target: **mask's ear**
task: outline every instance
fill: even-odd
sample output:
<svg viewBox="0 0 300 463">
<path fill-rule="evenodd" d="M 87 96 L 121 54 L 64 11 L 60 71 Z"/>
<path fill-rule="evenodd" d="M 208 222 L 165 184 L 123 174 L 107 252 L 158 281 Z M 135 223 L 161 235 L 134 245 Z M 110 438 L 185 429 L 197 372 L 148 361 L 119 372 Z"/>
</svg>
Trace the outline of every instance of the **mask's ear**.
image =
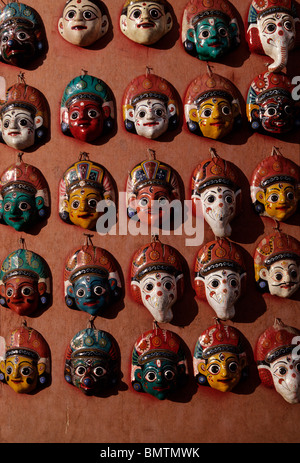
<svg viewBox="0 0 300 463">
<path fill-rule="evenodd" d="M 101 33 L 100 37 L 104 35 L 108 32 L 109 24 L 109 23 L 108 19 L 106 15 L 103 15 L 102 18 L 102 20 L 100 32 Z"/>
<path fill-rule="evenodd" d="M 117 287 L 117 280 L 114 278 L 110 278 L 108 281 L 109 284 L 112 291 L 114 291 Z"/>
<path fill-rule="evenodd" d="M 169 32 L 171 29 L 173 25 L 173 21 L 172 16 L 170 13 L 167 13 L 166 16 L 166 32 Z"/>
<path fill-rule="evenodd" d="M 131 285 L 131 292 L 132 296 L 136 302 L 142 303 L 141 291 L 140 288 L 140 283 L 136 281 L 133 281 Z"/>
<path fill-rule="evenodd" d="M 60 18 L 58 22 L 58 30 L 61 36 L 63 36 L 64 29 L 63 22 L 63 18 Z"/>
<path fill-rule="evenodd" d="M 260 278 L 264 280 L 267 280 L 268 278 L 268 270 L 264 267 L 260 270 L 259 274 Z"/>
<path fill-rule="evenodd" d="M 40 116 L 36 116 L 34 119 L 34 124 L 36 129 L 42 126 L 43 124 L 43 118 Z"/>
<path fill-rule="evenodd" d="M 127 29 L 127 16 L 124 14 L 122 14 L 120 18 L 120 27 L 123 33 L 125 33 Z"/>
<path fill-rule="evenodd" d="M 239 33 L 238 24 L 237 26 L 236 22 L 231 22 L 229 25 L 229 30 L 231 38 L 232 39 L 236 39 L 238 37 Z"/>
<path fill-rule="evenodd" d="M 43 207 L 44 205 L 44 200 L 41 196 L 37 196 L 35 199 L 36 207 L 39 212 Z"/>
<path fill-rule="evenodd" d="M 196 45 L 196 31 L 192 28 L 191 28 L 187 30 L 186 38 L 191 42 L 195 43 Z"/>
<path fill-rule="evenodd" d="M 74 293 L 73 288 L 71 285 L 67 287 L 67 292 L 68 296 L 73 297 L 74 297 Z"/>
<path fill-rule="evenodd" d="M 46 290 L 46 284 L 44 282 L 40 282 L 39 284 L 38 282 L 38 291 L 41 296 L 44 294 L 45 294 Z"/>
</svg>

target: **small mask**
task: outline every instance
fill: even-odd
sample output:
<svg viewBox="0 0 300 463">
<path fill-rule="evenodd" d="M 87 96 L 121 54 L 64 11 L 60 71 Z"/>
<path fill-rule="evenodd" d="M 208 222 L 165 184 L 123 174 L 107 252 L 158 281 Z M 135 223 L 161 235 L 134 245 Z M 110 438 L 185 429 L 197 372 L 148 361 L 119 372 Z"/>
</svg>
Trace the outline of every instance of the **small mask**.
<svg viewBox="0 0 300 463">
<path fill-rule="evenodd" d="M 136 215 L 141 223 L 155 226 L 162 227 L 169 217 L 170 203 L 175 200 L 180 200 L 179 179 L 176 172 L 170 166 L 155 159 L 146 160 L 134 167 L 128 175 L 126 191 L 127 201 L 127 213 L 129 218 Z M 171 220 L 170 216 L 170 226 L 172 226 Z"/>
<path fill-rule="evenodd" d="M 251 52 L 266 55 L 274 60 L 268 67 L 269 72 L 279 72 L 287 66 L 289 53 L 292 50 L 298 45 L 300 40 L 299 15 L 297 12 L 296 3 L 292 0 L 287 0 L 279 2 L 272 0 L 267 0 L 260 2 L 253 0 L 249 9 L 248 20 L 248 27 L 246 37 Z"/>
<path fill-rule="evenodd" d="M 89 244 L 86 244 L 70 253 L 66 260 L 64 274 L 64 292 L 66 304 L 69 308 L 86 312 L 93 316 L 99 315 L 118 301 L 121 297 L 122 291 L 120 279 L 115 260 L 107 251 Z"/>
<path fill-rule="evenodd" d="M 0 11 L 0 57 L 3 62 L 16 66 L 26 66 L 42 54 L 45 50 L 45 37 L 43 24 L 39 15 L 33 8 L 22 3 L 16 2 L 12 2 L 5 5 Z"/>
<path fill-rule="evenodd" d="M 141 335 L 135 343 L 132 355 L 131 376 L 131 380 L 134 390 L 138 392 L 145 392 L 155 397 L 160 400 L 164 400 L 173 392 L 183 385 L 187 378 L 188 372 L 187 363 L 183 347 L 183 343 L 179 336 L 172 332 L 167 330 L 163 330 L 158 327 L 154 329 L 146 332 Z"/>
<path fill-rule="evenodd" d="M 1 222 L 13 227 L 15 230 L 20 231 L 29 229 L 37 223 L 47 218 L 49 214 L 50 200 L 50 192 L 46 180 L 40 170 L 35 167 L 24 162 L 20 159 L 17 163 L 11 166 L 2 173 L 0 183 L 0 212 Z"/>
<path fill-rule="evenodd" d="M 7 90 L 5 100 L 0 109 L 0 138 L 6 145 L 17 150 L 25 150 L 44 140 L 48 132 L 49 124 L 49 114 L 46 100 L 42 93 L 35 88 L 30 86 L 23 82 L 21 82 L 12 86 Z"/>
<path fill-rule="evenodd" d="M 173 305 L 182 297 L 184 289 L 184 280 L 181 257 L 175 248 L 161 243 L 160 241 L 154 240 L 154 241 L 140 248 L 133 256 L 131 267 L 131 293 L 135 301 L 145 306 L 153 317 L 155 321 L 165 323 L 170 322 L 173 318 Z"/>
<path fill-rule="evenodd" d="M 201 213 L 211 228 L 215 236 L 221 238 L 230 236 L 232 231 L 230 223 L 241 210 L 241 199 L 242 201 L 241 188 L 238 186 L 240 181 L 238 171 L 235 165 L 228 161 L 226 161 L 214 153 L 213 158 L 204 160 L 200 163 L 193 172 L 191 184 L 191 196 L 193 203 L 193 208 L 195 215 L 198 211 L 197 204 L 200 200 L 201 206 Z"/>
<path fill-rule="evenodd" d="M 110 174 L 101 165 L 83 158 L 69 167 L 63 175 L 59 185 L 59 214 L 62 220 L 69 224 L 73 224 L 84 229 L 95 230 L 97 222 L 102 213 L 97 211 L 97 204 L 101 201 L 105 201 L 108 208 L 116 199 L 116 195 Z"/>
<path fill-rule="evenodd" d="M 292 92 L 294 88 L 289 77 L 282 73 L 275 73 L 267 72 L 257 76 L 252 82 L 248 92 L 246 110 L 249 124 L 252 130 L 269 135 L 278 135 L 286 133 L 297 127 L 300 121 L 299 112 L 292 97 Z"/>
<path fill-rule="evenodd" d="M 100 0 L 83 0 L 79 2 L 76 0 L 68 0 L 65 5 L 62 15 L 58 22 L 58 30 L 61 36 L 68 42 L 74 45 L 82 47 L 87 47 L 91 45 L 106 34 L 108 30 L 109 24 L 108 18 L 104 11 L 103 5 Z"/>
<path fill-rule="evenodd" d="M 173 21 L 168 2 L 164 0 L 147 1 L 133 0 L 126 0 L 123 6 L 120 19 L 120 29 L 125 36 L 134 42 L 144 45 L 151 45 L 157 42 L 172 29 Z"/>
<path fill-rule="evenodd" d="M 209 242 L 202 247 L 198 252 L 195 264 L 195 291 L 199 299 L 206 300 L 214 310 L 218 318 L 222 320 L 232 319 L 235 315 L 235 304 L 244 292 L 246 283 L 246 273 L 242 255 L 242 251 L 240 247 L 225 238 Z"/>
<path fill-rule="evenodd" d="M 208 385 L 212 388 L 222 392 L 230 392 L 241 380 L 245 379 L 246 374 L 247 360 L 242 334 L 235 328 L 231 326 L 224 325 L 218 320 L 216 324 L 206 329 L 201 335 L 196 343 L 193 360 L 194 375 L 199 385 Z"/>
<path fill-rule="evenodd" d="M 201 60 L 208 61 L 218 60 L 228 53 L 235 49 L 240 44 L 240 33 L 236 14 L 230 2 L 226 0 L 213 0 L 208 2 L 204 0 L 190 0 L 185 7 L 182 22 L 182 42 L 187 53 L 191 54 Z"/>
<path fill-rule="evenodd" d="M 6 343 L 4 338 L 0 337 L 0 380 L 10 386 L 16 393 L 27 394 L 38 392 L 39 390 L 48 386 L 50 382 L 50 350 L 48 344 L 39 332 L 23 323 L 22 327 L 12 331 Z"/>
<path fill-rule="evenodd" d="M 286 325 L 279 319 L 275 319 L 274 325 L 266 329 L 259 337 L 256 344 L 254 353 L 258 368 L 259 376 L 263 385 L 269 388 L 274 388 L 289 404 L 295 404 L 300 402 L 300 360 L 299 351 L 300 331 L 292 327 Z"/>
<path fill-rule="evenodd" d="M 21 316 L 31 316 L 41 309 L 47 307 L 50 300 L 50 295 L 51 291 L 50 284 L 50 271 L 48 266 L 44 259 L 34 252 L 23 249 L 18 249 L 8 255 L 2 264 L 0 275 L 0 304 L 7 307 Z"/>
<path fill-rule="evenodd" d="M 292 161 L 273 150 L 272 155 L 266 158 L 258 164 L 253 173 L 250 184 L 251 198 L 256 212 L 260 215 L 272 218 L 280 222 L 285 221 L 294 214 L 297 210 L 300 197 L 300 173 L 299 166 Z"/>
<path fill-rule="evenodd" d="M 284 298 L 289 298 L 300 288 L 300 241 L 291 236 L 278 231 L 264 237 L 257 246 L 254 255 L 254 260 L 255 278 L 259 291 Z"/>
<path fill-rule="evenodd" d="M 86 395 L 90 396 L 100 394 L 110 389 L 116 385 L 119 378 L 119 352 L 117 344 L 111 335 L 104 331 L 93 328 L 88 328 L 78 332 L 72 339 L 65 353 L 65 361 L 64 376 L 66 381 L 77 388 Z"/>
<path fill-rule="evenodd" d="M 238 93 L 237 90 L 230 81 L 223 77 L 213 73 L 209 72 L 198 77 L 192 81 L 187 90 L 184 100 L 184 106 L 185 120 L 189 131 L 199 136 L 214 139 L 221 139 L 241 126 L 242 118 Z"/>
<path fill-rule="evenodd" d="M 60 120 L 62 133 L 66 135 L 71 136 L 78 140 L 90 143 L 94 141 L 101 136 L 105 135 L 111 131 L 114 125 L 114 106 L 111 93 L 107 85 L 101 80 L 95 77 L 86 74 L 74 78 L 66 87 L 62 98 L 61 105 Z"/>
<path fill-rule="evenodd" d="M 175 90 L 171 84 L 164 79 L 153 74 L 149 74 L 140 76 L 131 81 L 124 93 L 122 104 L 124 125 L 127 131 L 149 139 L 156 139 L 168 131 L 176 129 L 179 122 L 179 103 Z"/>
</svg>

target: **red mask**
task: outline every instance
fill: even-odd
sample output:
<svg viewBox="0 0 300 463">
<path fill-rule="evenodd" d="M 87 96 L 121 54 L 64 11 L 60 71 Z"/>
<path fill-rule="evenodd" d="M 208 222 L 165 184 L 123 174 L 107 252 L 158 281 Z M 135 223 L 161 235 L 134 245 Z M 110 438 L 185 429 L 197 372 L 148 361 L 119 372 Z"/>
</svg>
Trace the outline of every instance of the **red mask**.
<svg viewBox="0 0 300 463">
<path fill-rule="evenodd" d="M 103 119 L 104 121 L 103 112 L 101 106 L 97 103 L 91 100 L 78 100 L 70 105 L 69 112 L 69 125 L 71 133 L 73 137 L 82 141 L 89 142 L 94 140 L 102 134 L 103 128 Z"/>
</svg>

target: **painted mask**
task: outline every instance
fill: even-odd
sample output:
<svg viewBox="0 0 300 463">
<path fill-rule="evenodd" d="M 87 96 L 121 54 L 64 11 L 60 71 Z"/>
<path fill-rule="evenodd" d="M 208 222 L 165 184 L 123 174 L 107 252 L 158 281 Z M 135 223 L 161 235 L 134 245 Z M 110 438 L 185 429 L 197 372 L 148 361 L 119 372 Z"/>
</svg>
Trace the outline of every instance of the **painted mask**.
<svg viewBox="0 0 300 463">
<path fill-rule="evenodd" d="M 173 21 L 169 8 L 168 2 L 164 0 L 147 1 L 133 0 L 126 0 L 123 6 L 120 19 L 120 29 L 125 36 L 134 42 L 144 45 L 151 45 L 157 42 L 172 29 Z"/>
<path fill-rule="evenodd" d="M 250 184 L 251 198 L 255 210 L 259 215 L 269 217 L 279 221 L 285 221 L 295 213 L 297 209 L 300 197 L 300 171 L 299 166 L 292 161 L 278 153 L 274 153 L 259 163 L 253 172 Z"/>
<path fill-rule="evenodd" d="M 18 150 L 24 150 L 34 145 L 39 142 L 43 141 L 48 131 L 49 125 L 49 113 L 46 99 L 40 91 L 33 87 L 29 86 L 22 81 L 12 86 L 7 90 L 5 100 L 0 109 L 0 131 L 1 139 L 6 145 Z"/>
<path fill-rule="evenodd" d="M 108 133 L 112 130 L 114 123 L 114 107 L 111 93 L 107 85 L 101 80 L 95 77 L 85 74 L 75 78 L 66 86 L 61 103 L 61 110 L 60 117 L 61 129 L 63 133 L 81 141 L 89 143 Z"/>
<path fill-rule="evenodd" d="M 0 57 L 3 62 L 16 66 L 26 66 L 43 53 L 45 49 L 45 41 L 44 28 L 40 17 L 36 11 L 31 7 L 25 4 L 17 2 L 10 2 L 0 9 Z"/>
<path fill-rule="evenodd" d="M 66 350 L 65 357 L 65 361 L 64 376 L 66 381 L 76 387 L 86 395 L 97 395 L 115 386 L 119 378 L 119 350 L 115 340 L 110 334 L 104 331 L 93 328 L 88 328 L 78 332 L 72 339 Z"/>
<path fill-rule="evenodd" d="M 191 187 L 191 195 L 194 213 L 198 210 L 197 203 L 201 201 L 201 212 L 207 222 L 216 236 L 221 238 L 230 236 L 232 231 L 230 223 L 233 219 L 241 210 L 241 188 L 238 186 L 240 181 L 238 171 L 235 165 L 230 162 L 225 160 L 214 154 L 211 159 L 207 159 L 201 162 L 195 169 L 192 176 Z"/>
<path fill-rule="evenodd" d="M 134 389 L 138 392 L 145 392 L 155 397 L 160 400 L 166 399 L 170 394 L 178 389 L 184 383 L 187 378 L 188 372 L 187 363 L 183 347 L 183 343 L 179 336 L 172 332 L 167 330 L 163 330 L 157 327 L 142 334 L 135 343 L 132 355 L 131 380 Z"/>
<path fill-rule="evenodd" d="M 176 129 L 179 122 L 179 104 L 176 92 L 172 85 L 164 79 L 153 74 L 149 74 L 140 76 L 131 81 L 124 93 L 122 102 L 124 126 L 127 131 L 149 139 L 156 139 L 168 131 Z"/>
<path fill-rule="evenodd" d="M 267 0 L 261 1 L 253 0 L 249 9 L 247 32 L 246 36 L 249 46 L 251 52 L 266 55 L 274 60 L 268 67 L 269 72 L 279 72 L 287 66 L 289 52 L 298 45 L 300 40 L 299 15 L 297 12 L 296 3 L 292 0 L 285 0 L 279 2 L 275 0 Z"/>
<path fill-rule="evenodd" d="M 70 253 L 65 262 L 64 279 L 64 292 L 66 304 L 69 308 L 86 312 L 93 316 L 95 316 L 109 308 L 120 299 L 122 292 L 121 284 L 116 262 L 112 256 L 105 250 L 92 245 L 86 244 Z"/>
<path fill-rule="evenodd" d="M 182 42 L 187 53 L 191 54 L 201 60 L 208 61 L 218 60 L 238 46 L 240 42 L 240 35 L 238 23 L 235 11 L 231 3 L 226 0 L 213 0 L 208 2 L 205 0 L 190 0 L 185 7 L 182 22 Z"/>
<path fill-rule="evenodd" d="M 48 344 L 40 333 L 34 329 L 29 327 L 25 323 L 20 328 L 13 330 L 8 339 L 6 344 L 4 337 L 0 337 L 0 379 L 18 393 L 28 394 L 49 386 L 51 372 L 50 369 L 50 350 Z"/>
<path fill-rule="evenodd" d="M 257 246 L 254 255 L 254 259 L 255 279 L 259 290 L 263 293 L 269 293 L 273 295 L 286 298 L 290 298 L 300 287 L 300 242 L 292 236 L 277 231 L 269 235 L 264 236 Z"/>
<path fill-rule="evenodd" d="M 242 256 L 242 251 L 240 247 L 227 239 L 225 238 L 209 242 L 202 247 L 198 252 L 195 264 L 195 277 L 194 281 L 196 294 L 201 300 L 206 300 L 216 313 L 218 318 L 222 320 L 232 319 L 235 315 L 235 304 L 244 292 L 246 281 L 246 274 L 245 267 Z"/>
<path fill-rule="evenodd" d="M 222 324 L 219 320 L 217 323 L 204 331 L 198 339 L 195 348 L 193 360 L 194 375 L 199 385 L 208 385 L 212 388 L 222 392 L 230 392 L 241 380 L 245 379 L 246 374 L 247 360 L 242 334 L 234 327 Z"/>
<path fill-rule="evenodd" d="M 257 76 L 252 82 L 248 92 L 246 109 L 248 121 L 252 130 L 260 132 L 269 135 L 279 135 L 291 131 L 300 121 L 298 110 L 292 97 L 292 92 L 294 87 L 291 82 L 290 78 L 282 73 L 273 73 L 267 72 Z"/>
<path fill-rule="evenodd" d="M 154 159 L 152 160 L 146 160 L 134 167 L 128 175 L 126 190 L 127 200 L 127 213 L 129 218 L 136 215 L 142 224 L 150 224 L 161 227 L 169 217 L 170 205 L 172 201 L 180 199 L 179 180 L 176 172 L 168 165 Z"/>
<path fill-rule="evenodd" d="M 258 368 L 259 374 L 262 384 L 269 388 L 274 388 L 289 404 L 295 404 L 300 402 L 300 358 L 299 353 L 300 331 L 292 327 L 286 325 L 279 319 L 275 319 L 274 325 L 266 329 L 259 337 L 256 344 L 254 353 Z"/>
<path fill-rule="evenodd" d="M 2 173 L 0 181 L 0 220 L 18 231 L 26 230 L 41 221 L 46 219 L 49 215 L 50 199 L 50 192 L 46 180 L 40 170 L 20 160 L 8 168 Z"/>
<path fill-rule="evenodd" d="M 70 166 L 64 173 L 59 185 L 59 214 L 62 220 L 69 224 L 73 224 L 84 229 L 94 230 L 98 219 L 102 213 L 97 211 L 97 204 L 102 200 L 106 201 L 108 208 L 111 202 L 115 203 L 116 196 L 111 177 L 104 167 L 87 159 L 82 159 Z"/>
<path fill-rule="evenodd" d="M 213 139 L 222 139 L 234 129 L 238 129 L 241 124 L 242 120 L 239 98 L 237 90 L 230 81 L 223 77 L 209 72 L 198 77 L 192 81 L 187 90 L 184 100 L 184 106 L 185 120 L 189 131 L 197 135 Z"/>
<path fill-rule="evenodd" d="M 58 30 L 62 37 L 68 42 L 74 45 L 82 47 L 86 47 L 91 45 L 106 34 L 108 30 L 109 24 L 108 18 L 104 11 L 102 3 L 100 0 L 68 0 L 65 5 L 62 15 L 58 22 Z"/>
<path fill-rule="evenodd" d="M 155 321 L 165 323 L 170 322 L 173 317 L 173 306 L 182 295 L 184 290 L 184 280 L 181 257 L 175 248 L 164 244 L 157 240 L 153 241 L 137 250 L 133 257 L 131 265 L 131 293 L 135 301 L 145 306 L 153 317 Z"/>
<path fill-rule="evenodd" d="M 18 249 L 8 255 L 2 264 L 0 275 L 0 304 L 10 309 L 21 316 L 31 316 L 39 310 L 46 307 L 50 300 L 51 287 L 50 282 L 50 271 L 48 266 L 44 259 L 34 252 L 23 249 Z"/>
</svg>

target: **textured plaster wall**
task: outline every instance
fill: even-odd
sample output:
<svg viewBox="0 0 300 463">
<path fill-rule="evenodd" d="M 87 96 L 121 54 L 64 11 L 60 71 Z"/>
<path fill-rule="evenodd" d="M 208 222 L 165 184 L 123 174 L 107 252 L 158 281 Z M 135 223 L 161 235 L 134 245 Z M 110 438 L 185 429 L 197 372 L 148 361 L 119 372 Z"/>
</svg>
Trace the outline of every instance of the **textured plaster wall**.
<svg viewBox="0 0 300 463">
<path fill-rule="evenodd" d="M 165 327 L 179 334 L 186 344 L 191 377 L 187 387 L 171 400 L 159 401 L 146 394 L 139 394 L 132 390 L 130 383 L 130 357 L 133 344 L 142 332 L 152 328 L 152 318 L 148 311 L 131 300 L 129 293 L 128 272 L 131 257 L 135 250 L 151 238 L 140 236 L 94 236 L 93 242 L 111 252 L 117 259 L 122 269 L 126 292 L 124 302 L 104 317 L 97 317 L 96 327 L 110 332 L 118 342 L 121 353 L 122 381 L 118 392 L 105 398 L 86 397 L 64 381 L 63 362 L 66 345 L 74 334 L 87 326 L 88 314 L 68 310 L 64 304 L 62 279 L 65 255 L 83 242 L 83 231 L 60 221 L 57 208 L 59 179 L 66 168 L 77 159 L 81 151 L 89 152 L 91 158 L 107 167 L 113 176 L 119 191 L 124 191 L 128 169 L 147 157 L 148 148 L 155 150 L 157 158 L 172 165 L 180 175 L 188 198 L 191 173 L 198 162 L 208 156 L 210 147 L 215 148 L 219 155 L 234 162 L 241 170 L 244 197 L 242 214 L 236 221 L 232 239 L 245 249 L 248 277 L 246 297 L 239 303 L 236 318 L 229 322 L 244 334 L 251 348 L 259 335 L 278 316 L 287 324 L 300 328 L 299 296 L 289 301 L 260 296 L 254 288 L 252 256 L 256 245 L 262 235 L 272 230 L 273 222 L 256 217 L 252 211 L 249 195 L 249 179 L 256 164 L 276 146 L 289 158 L 299 163 L 299 133 L 286 136 L 278 140 L 271 137 L 250 133 L 245 122 L 241 132 L 232 134 L 226 141 L 212 141 L 191 135 L 183 123 L 176 133 L 158 141 L 150 141 L 128 133 L 123 129 L 120 103 L 125 88 L 131 79 L 145 72 L 146 66 L 172 83 L 182 98 L 189 83 L 207 68 L 205 64 L 187 55 L 183 49 L 180 37 L 180 26 L 185 0 L 172 0 L 175 22 L 174 30 L 159 45 L 147 48 L 132 43 L 120 32 L 118 22 L 123 0 L 106 0 L 111 24 L 108 36 L 96 47 L 81 49 L 66 43 L 57 32 L 57 23 L 65 0 L 27 0 L 40 14 L 44 21 L 49 48 L 46 58 L 33 69 L 25 70 L 25 82 L 40 89 L 47 98 L 51 113 L 51 132 L 49 140 L 42 146 L 24 155 L 24 160 L 35 165 L 43 171 L 51 190 L 52 210 L 48 222 L 34 233 L 19 233 L 1 224 L 0 260 L 19 246 L 19 236 L 25 237 L 27 248 L 43 255 L 51 268 L 53 280 L 53 305 L 37 318 L 27 318 L 27 323 L 42 333 L 50 345 L 52 358 L 52 385 L 34 396 L 18 395 L 6 385 L 0 384 L 0 442 L 41 442 L 60 443 L 93 442 L 183 443 L 220 442 L 299 442 L 300 405 L 288 405 L 276 392 L 260 385 L 255 366 L 251 364 L 249 380 L 231 393 L 222 394 L 209 388 L 197 389 L 192 378 L 192 355 L 197 338 L 202 331 L 213 323 L 214 312 L 209 306 L 196 300 L 192 286 L 193 266 L 198 247 L 185 247 L 186 236 L 164 236 L 161 240 L 176 247 L 184 257 L 187 276 L 186 294 L 176 308 L 173 322 Z M 111 137 L 91 146 L 61 134 L 59 124 L 59 109 L 61 96 L 67 83 L 82 70 L 103 79 L 112 89 L 116 104 L 116 129 Z M 213 71 L 230 79 L 238 88 L 244 100 L 252 78 L 266 69 L 266 57 L 250 55 L 244 39 L 244 30 L 242 22 L 242 42 L 238 50 L 219 63 L 213 64 Z M 3 336 L 20 324 L 20 318 L 9 310 L 0 308 L 0 331 Z M 16 160 L 17 152 L 3 144 L 0 148 L 0 165 L 1 171 Z M 0 72 L 10 86 L 17 81 L 18 68 L 1 63 Z M 300 238 L 296 219 L 282 226 L 283 231 Z M 296 76 L 300 51 L 291 54 L 288 71 Z M 233 0 L 243 22 L 247 13 L 248 1 Z M 205 227 L 205 240 L 214 239 L 211 231 Z"/>
</svg>

